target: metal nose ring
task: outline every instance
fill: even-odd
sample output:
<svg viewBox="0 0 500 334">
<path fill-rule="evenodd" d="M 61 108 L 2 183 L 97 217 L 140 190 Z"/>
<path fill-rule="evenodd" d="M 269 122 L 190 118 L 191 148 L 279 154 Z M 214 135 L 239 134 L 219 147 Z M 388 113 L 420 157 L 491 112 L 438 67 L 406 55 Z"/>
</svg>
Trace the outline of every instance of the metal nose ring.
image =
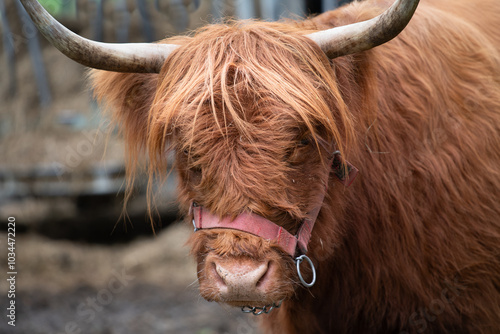
<svg viewBox="0 0 500 334">
<path fill-rule="evenodd" d="M 310 258 L 305 255 L 301 255 L 295 259 L 296 263 L 297 272 L 300 280 L 302 284 L 306 287 L 311 287 L 315 284 L 316 278 L 316 271 L 314 266 Z M 309 283 L 306 282 L 303 277 L 300 270 L 300 265 L 304 259 L 307 261 L 311 268 L 313 273 L 313 277 L 311 282 Z"/>
</svg>

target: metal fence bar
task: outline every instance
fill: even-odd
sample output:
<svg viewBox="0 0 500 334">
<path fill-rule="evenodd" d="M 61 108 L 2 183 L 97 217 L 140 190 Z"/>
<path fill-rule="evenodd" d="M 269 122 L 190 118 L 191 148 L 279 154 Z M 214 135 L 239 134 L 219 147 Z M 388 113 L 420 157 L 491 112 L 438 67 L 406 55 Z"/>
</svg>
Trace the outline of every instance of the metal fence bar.
<svg viewBox="0 0 500 334">
<path fill-rule="evenodd" d="M 339 1 L 337 0 L 321 0 L 322 2 L 322 11 L 324 12 L 332 10 L 338 7 L 339 5 Z"/>
<path fill-rule="evenodd" d="M 153 26 L 151 22 L 152 20 L 148 10 L 146 2 L 143 0 L 136 0 L 136 3 L 140 14 L 142 19 L 142 24 L 143 34 L 146 42 L 153 42 L 155 39 L 155 34 Z"/>
<path fill-rule="evenodd" d="M 46 71 L 42 56 L 40 45 L 38 39 L 38 35 L 37 30 L 26 11 L 19 0 L 15 0 L 15 2 L 18 12 L 20 18 L 23 23 L 23 30 L 27 39 L 27 43 L 30 56 L 35 74 L 35 79 L 38 89 L 39 99 L 41 107 L 46 107 L 50 104 L 52 99 L 48 81 L 47 78 Z"/>
<path fill-rule="evenodd" d="M 124 43 L 128 42 L 129 37 L 130 15 L 127 8 L 126 0 L 118 0 L 115 2 L 115 6 L 114 10 L 118 18 L 118 21 L 116 29 L 116 39 L 118 43 Z"/>
<path fill-rule="evenodd" d="M 303 17 L 305 16 L 305 1 L 298 1 L 276 0 L 260 0 L 259 5 L 260 3 L 261 13 L 262 19 L 269 21 L 275 21 L 281 18 L 286 17 L 290 18 Z"/>
<path fill-rule="evenodd" d="M 7 61 L 9 82 L 9 96 L 12 97 L 16 93 L 17 87 L 17 83 L 15 65 L 15 50 L 13 36 L 9 26 L 4 0 L 0 0 L 0 15 L 2 24 L 3 36 L 3 45 L 5 52 Z"/>
<path fill-rule="evenodd" d="M 256 5 L 255 1 L 239 0 L 235 0 L 235 8 L 236 16 L 241 19 L 246 19 L 257 18 L 257 14 Z"/>
<path fill-rule="evenodd" d="M 95 6 L 94 7 L 94 15 L 91 15 L 91 20 L 90 25 L 94 28 L 93 35 L 92 39 L 96 41 L 100 41 L 102 42 L 104 40 L 103 23 L 104 0 L 93 0 L 91 3 L 93 2 Z"/>
</svg>

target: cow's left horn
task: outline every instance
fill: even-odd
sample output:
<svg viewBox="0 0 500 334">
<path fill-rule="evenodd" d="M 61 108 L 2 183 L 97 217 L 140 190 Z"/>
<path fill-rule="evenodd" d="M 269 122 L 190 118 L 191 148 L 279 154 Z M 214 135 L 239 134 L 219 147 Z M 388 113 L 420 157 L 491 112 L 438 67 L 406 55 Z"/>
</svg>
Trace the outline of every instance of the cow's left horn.
<svg viewBox="0 0 500 334">
<path fill-rule="evenodd" d="M 172 51 L 178 47 L 177 45 L 148 43 L 131 43 L 117 44 L 103 43 L 89 40 L 78 35 L 63 26 L 56 20 L 35 0 L 20 0 L 38 29 L 48 40 L 53 45 L 68 57 L 81 64 L 93 68 L 118 72 L 143 73 L 159 73 L 164 62 Z"/>
<path fill-rule="evenodd" d="M 306 36 L 316 42 L 329 58 L 334 58 L 367 50 L 387 42 L 397 36 L 406 26 L 413 15 L 418 5 L 419 0 L 396 0 L 392 6 L 383 13 L 372 19 L 365 21 L 321 31 L 310 34 Z"/>
</svg>

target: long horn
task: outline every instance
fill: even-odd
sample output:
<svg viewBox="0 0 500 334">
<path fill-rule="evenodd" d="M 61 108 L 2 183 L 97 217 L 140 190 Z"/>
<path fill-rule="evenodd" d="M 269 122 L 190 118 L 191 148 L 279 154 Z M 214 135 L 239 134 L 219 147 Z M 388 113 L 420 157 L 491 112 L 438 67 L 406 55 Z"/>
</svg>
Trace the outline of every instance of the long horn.
<svg viewBox="0 0 500 334">
<path fill-rule="evenodd" d="M 38 29 L 48 40 L 53 45 L 65 55 L 82 65 L 98 69 L 118 72 L 141 73 L 158 73 L 170 53 L 178 47 L 177 45 L 167 44 L 141 43 L 127 43 L 117 44 L 103 43 L 89 40 L 78 35 L 63 26 L 56 20 L 35 0 L 20 0 Z"/>
<path fill-rule="evenodd" d="M 406 26 L 413 15 L 418 5 L 419 0 L 396 0 L 390 8 L 375 18 L 365 21 L 321 31 L 306 35 L 308 37 L 318 44 L 330 59 L 367 50 L 387 42 L 397 36 Z"/>
</svg>

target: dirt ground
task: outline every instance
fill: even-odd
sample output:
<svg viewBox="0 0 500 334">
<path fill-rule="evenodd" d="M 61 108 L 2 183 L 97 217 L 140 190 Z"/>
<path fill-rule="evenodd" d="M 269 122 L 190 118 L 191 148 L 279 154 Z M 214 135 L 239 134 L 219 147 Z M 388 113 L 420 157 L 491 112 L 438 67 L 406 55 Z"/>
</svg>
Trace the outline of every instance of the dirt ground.
<svg viewBox="0 0 500 334">
<path fill-rule="evenodd" d="M 16 327 L 9 326 L 4 315 L 0 324 L 0 333 L 28 333 L 32 334 L 63 333 L 119 334 L 146 333 L 193 333 L 204 334 L 227 333 L 258 333 L 255 316 L 244 314 L 239 310 L 204 301 L 198 294 L 195 264 L 183 245 L 192 231 L 188 226 L 176 222 L 155 237 L 144 237 L 127 244 L 118 244 L 110 246 L 53 240 L 30 234 L 17 235 L 16 244 Z M 0 233 L 0 244 L 3 250 L 0 254 L 0 263 L 7 264 L 6 233 Z M 5 298 L 8 288 L 6 280 L 2 279 L 0 290 L 2 309 L 6 309 Z"/>
</svg>

